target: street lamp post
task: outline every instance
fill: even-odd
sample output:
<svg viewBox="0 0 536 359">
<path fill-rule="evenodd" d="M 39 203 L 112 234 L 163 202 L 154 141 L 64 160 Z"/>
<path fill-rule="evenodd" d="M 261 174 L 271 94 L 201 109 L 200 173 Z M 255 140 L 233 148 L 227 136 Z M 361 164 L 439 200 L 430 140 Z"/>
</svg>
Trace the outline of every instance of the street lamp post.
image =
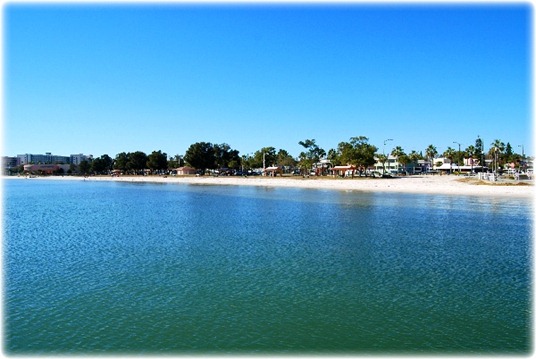
<svg viewBox="0 0 536 359">
<path fill-rule="evenodd" d="M 524 166 L 525 162 L 524 147 L 523 143 L 522 145 L 518 145 L 518 147 L 521 147 L 522 151 L 522 161 L 520 161 L 520 173 L 521 171 L 521 162 L 522 162 Z"/>
<path fill-rule="evenodd" d="M 522 156 L 523 160 L 525 156 L 524 153 L 524 145 L 522 144 L 523 145 L 519 145 L 517 146 L 522 148 Z"/>
<path fill-rule="evenodd" d="M 384 146 L 383 149 L 383 154 L 385 154 L 385 148 L 386 142 L 391 141 L 393 141 L 393 139 L 386 139 L 385 141 L 384 139 L 383 146 Z"/>
</svg>

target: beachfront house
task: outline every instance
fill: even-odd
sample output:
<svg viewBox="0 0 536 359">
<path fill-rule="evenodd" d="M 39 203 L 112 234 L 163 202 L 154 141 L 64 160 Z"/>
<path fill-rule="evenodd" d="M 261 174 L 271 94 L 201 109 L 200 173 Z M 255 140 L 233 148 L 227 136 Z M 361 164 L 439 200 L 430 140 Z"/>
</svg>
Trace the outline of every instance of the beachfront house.
<svg viewBox="0 0 536 359">
<path fill-rule="evenodd" d="M 375 171 L 382 173 L 383 173 L 384 168 L 384 164 L 385 166 L 385 173 L 390 173 L 397 174 L 402 167 L 396 156 L 388 155 L 387 160 L 385 163 L 380 162 L 378 158 L 376 156 L 375 159 L 376 163 L 373 166 Z"/>
<path fill-rule="evenodd" d="M 353 176 L 355 173 L 356 167 L 352 165 L 346 165 L 342 166 L 335 166 L 331 168 L 332 174 L 333 176 L 348 177 Z"/>
<path fill-rule="evenodd" d="M 433 169 L 445 173 L 457 172 L 464 173 L 473 173 L 486 171 L 487 167 L 480 166 L 480 162 L 476 159 L 468 158 L 464 158 L 463 165 L 459 165 L 456 163 L 451 163 L 450 159 L 445 157 L 434 158 L 434 165 Z"/>
</svg>

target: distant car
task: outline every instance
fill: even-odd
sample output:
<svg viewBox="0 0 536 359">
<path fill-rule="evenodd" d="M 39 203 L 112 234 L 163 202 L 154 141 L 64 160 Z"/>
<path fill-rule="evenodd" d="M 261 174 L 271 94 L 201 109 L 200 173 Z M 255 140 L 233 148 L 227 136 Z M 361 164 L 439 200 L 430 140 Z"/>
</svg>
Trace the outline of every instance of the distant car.
<svg viewBox="0 0 536 359">
<path fill-rule="evenodd" d="M 371 171 L 369 174 L 370 176 L 375 177 L 381 177 L 382 175 L 382 173 L 378 171 Z"/>
</svg>

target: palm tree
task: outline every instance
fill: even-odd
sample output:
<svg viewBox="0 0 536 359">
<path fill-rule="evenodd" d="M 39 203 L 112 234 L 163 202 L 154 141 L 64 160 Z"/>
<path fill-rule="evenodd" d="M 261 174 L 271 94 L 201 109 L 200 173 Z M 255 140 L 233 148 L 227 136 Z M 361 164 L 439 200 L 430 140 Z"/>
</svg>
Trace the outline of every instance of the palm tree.
<svg viewBox="0 0 536 359">
<path fill-rule="evenodd" d="M 413 173 L 415 173 L 415 167 L 418 163 L 419 159 L 421 159 L 422 156 L 414 150 L 408 156 L 410 161 L 414 164 L 413 169 Z"/>
<path fill-rule="evenodd" d="M 495 167 L 495 173 L 497 172 L 499 160 L 500 160 L 500 154 L 504 151 L 505 147 L 504 143 L 497 139 L 492 143 L 490 150 L 490 154 L 492 154 L 494 159 Z"/>
<path fill-rule="evenodd" d="M 449 146 L 445 152 L 444 151 L 443 156 L 449 158 L 450 162 L 450 174 L 452 174 L 452 166 L 453 158 L 455 154 L 455 150 Z"/>
<path fill-rule="evenodd" d="M 400 157 L 405 155 L 404 151 L 401 146 L 397 146 L 391 151 L 391 155 L 395 157 L 397 161 L 397 163 Z M 397 164 L 397 173 L 399 168 L 398 169 L 399 164 L 398 166 Z"/>
<path fill-rule="evenodd" d="M 473 173 L 473 157 L 476 153 L 476 149 L 475 146 L 471 145 L 465 149 L 465 151 L 467 154 L 471 163 L 471 173 Z"/>
<path fill-rule="evenodd" d="M 430 145 L 425 150 L 426 156 L 430 161 L 430 165 L 432 169 L 433 167 L 433 160 L 437 154 L 438 152 L 435 146 L 431 145 Z"/>
<path fill-rule="evenodd" d="M 387 161 L 388 157 L 384 154 L 378 154 L 377 156 L 378 162 L 382 163 L 383 171 L 383 175 L 385 175 L 385 162 Z"/>
</svg>

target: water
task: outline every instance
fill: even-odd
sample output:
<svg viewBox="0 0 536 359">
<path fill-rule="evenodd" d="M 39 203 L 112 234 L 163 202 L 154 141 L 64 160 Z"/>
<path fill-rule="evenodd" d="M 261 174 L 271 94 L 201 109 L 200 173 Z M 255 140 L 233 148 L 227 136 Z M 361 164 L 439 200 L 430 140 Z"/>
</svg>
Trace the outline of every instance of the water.
<svg viewBox="0 0 536 359">
<path fill-rule="evenodd" d="M 20 180 L 4 181 L 4 348 L 8 354 L 125 354 L 265 353 L 344 354 L 381 353 L 528 354 L 531 350 L 531 264 L 532 206 L 529 200 L 505 200 L 429 195 L 373 194 L 319 190 L 98 182 Z"/>
</svg>

